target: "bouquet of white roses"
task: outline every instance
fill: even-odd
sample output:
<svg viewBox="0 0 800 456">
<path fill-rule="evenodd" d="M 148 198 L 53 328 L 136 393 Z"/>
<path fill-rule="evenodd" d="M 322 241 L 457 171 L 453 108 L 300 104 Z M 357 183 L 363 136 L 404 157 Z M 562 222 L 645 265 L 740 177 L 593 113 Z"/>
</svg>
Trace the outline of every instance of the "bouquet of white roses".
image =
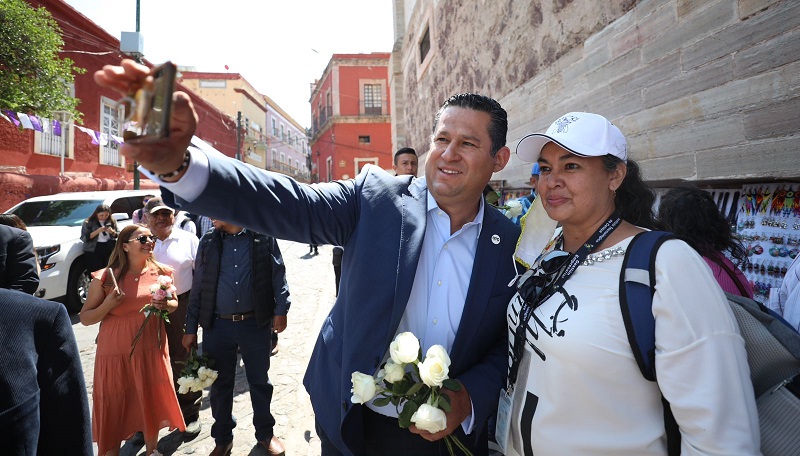
<svg viewBox="0 0 800 456">
<path fill-rule="evenodd" d="M 160 275 L 157 278 L 157 282 L 150 286 L 150 293 L 154 300 L 161 300 L 168 299 L 174 295 L 176 288 L 173 284 L 172 276 Z M 132 343 L 132 347 L 129 358 L 132 357 L 135 347 L 142 334 L 144 329 L 152 315 L 159 317 L 165 321 L 165 323 L 169 323 L 169 312 L 165 309 L 158 309 L 150 303 L 140 309 L 145 315 L 145 319 L 138 331 Z M 161 348 L 161 324 L 158 327 L 158 338 L 159 348 Z"/>
<path fill-rule="evenodd" d="M 209 386 L 218 378 L 218 372 L 210 368 L 215 362 L 205 354 L 198 355 L 195 348 L 192 348 L 190 355 L 186 362 L 186 366 L 181 372 L 181 376 L 176 380 L 179 386 L 178 393 L 183 394 L 200 391 Z"/>
<path fill-rule="evenodd" d="M 461 391 L 461 383 L 448 377 L 450 361 L 447 351 L 440 345 L 431 346 L 422 360 L 419 340 L 410 332 L 404 332 L 396 336 L 389 348 L 391 359 L 385 363 L 375 377 L 359 372 L 353 372 L 351 377 L 353 394 L 351 401 L 357 404 L 363 404 L 374 399 L 373 404 L 377 406 L 394 405 L 399 412 L 398 421 L 400 427 L 407 428 L 413 423 L 420 429 L 434 433 L 444 430 L 447 426 L 446 412 L 451 411 L 450 398 L 441 390 Z M 450 455 L 454 455 L 454 445 L 469 456 L 473 455 L 454 435 L 446 435 L 445 440 Z"/>
</svg>

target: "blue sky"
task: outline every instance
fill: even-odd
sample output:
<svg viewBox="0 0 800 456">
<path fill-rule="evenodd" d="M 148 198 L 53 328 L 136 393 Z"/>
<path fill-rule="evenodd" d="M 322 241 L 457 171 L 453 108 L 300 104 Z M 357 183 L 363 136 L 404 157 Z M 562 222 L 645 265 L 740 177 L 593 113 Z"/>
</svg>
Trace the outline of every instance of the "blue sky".
<svg viewBox="0 0 800 456">
<path fill-rule="evenodd" d="M 391 0 L 233 0 L 223 1 L 201 0 L 140 0 L 140 30 L 144 38 L 145 58 L 155 64 L 170 60 L 181 66 L 194 66 L 199 71 L 225 72 L 225 64 L 229 67 L 228 71 L 241 73 L 257 90 L 271 98 L 304 127 L 310 127 L 310 84 L 321 75 L 333 53 L 391 52 L 393 41 L 392 5 Z M 123 31 L 136 31 L 136 0 L 64 0 L 118 39 Z"/>
</svg>

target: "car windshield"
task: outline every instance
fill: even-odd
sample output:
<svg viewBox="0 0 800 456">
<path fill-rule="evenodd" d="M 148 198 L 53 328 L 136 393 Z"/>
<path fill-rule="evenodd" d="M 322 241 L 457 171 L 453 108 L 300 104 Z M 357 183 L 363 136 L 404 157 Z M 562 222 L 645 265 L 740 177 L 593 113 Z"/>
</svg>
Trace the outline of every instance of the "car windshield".
<svg viewBox="0 0 800 456">
<path fill-rule="evenodd" d="M 53 201 L 27 202 L 8 212 L 19 216 L 27 226 L 80 226 L 84 220 L 90 216 L 99 204 L 103 204 L 103 200 L 59 200 Z"/>
</svg>

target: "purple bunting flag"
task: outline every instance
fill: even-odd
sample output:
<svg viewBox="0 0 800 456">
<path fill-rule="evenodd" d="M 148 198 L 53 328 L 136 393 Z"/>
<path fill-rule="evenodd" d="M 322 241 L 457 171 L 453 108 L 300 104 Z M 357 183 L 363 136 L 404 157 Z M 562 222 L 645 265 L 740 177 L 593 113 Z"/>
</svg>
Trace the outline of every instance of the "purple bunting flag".
<svg viewBox="0 0 800 456">
<path fill-rule="evenodd" d="M 31 122 L 33 129 L 37 131 L 42 132 L 43 128 L 39 118 L 35 115 L 32 114 L 28 116 Z"/>
<path fill-rule="evenodd" d="M 20 122 L 15 112 L 10 110 L 3 110 L 2 112 L 8 116 L 15 125 L 15 126 L 19 127 L 21 123 Z"/>
<path fill-rule="evenodd" d="M 54 119 L 52 121 L 52 130 L 54 135 L 60 137 L 61 135 L 61 125 L 59 121 Z"/>
</svg>

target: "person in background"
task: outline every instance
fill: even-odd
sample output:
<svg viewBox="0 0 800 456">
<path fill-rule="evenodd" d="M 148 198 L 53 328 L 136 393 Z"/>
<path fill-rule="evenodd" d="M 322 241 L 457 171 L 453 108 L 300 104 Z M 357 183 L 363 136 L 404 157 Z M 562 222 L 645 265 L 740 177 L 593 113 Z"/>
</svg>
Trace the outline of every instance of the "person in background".
<svg viewBox="0 0 800 456">
<path fill-rule="evenodd" d="M 14 214 L 0 214 L 0 225 L 8 226 L 22 230 L 27 232 L 27 227 L 23 220 L 18 216 Z M 31 242 L 31 247 L 34 253 L 35 261 L 36 265 L 37 279 L 41 272 L 38 255 L 35 247 Z M 37 288 L 38 286 L 38 279 L 37 281 Z"/>
<path fill-rule="evenodd" d="M 529 185 L 531 186 L 531 190 L 530 194 L 508 203 L 509 208 L 505 210 L 504 214 L 512 220 L 516 225 L 520 225 L 523 218 L 530 208 L 531 205 L 536 197 L 536 187 L 539 174 L 539 163 L 534 163 L 531 170 L 531 175 L 529 179 Z"/>
<path fill-rule="evenodd" d="M 117 226 L 116 222 L 111 215 L 110 206 L 102 204 L 97 206 L 93 213 L 83 222 L 80 239 L 83 243 L 84 256 L 88 272 L 95 271 L 104 268 L 107 264 L 112 251 L 114 247 L 117 235 Z"/>
<path fill-rule="evenodd" d="M 252 406 L 252 417 L 256 440 L 271 455 L 281 455 L 285 451 L 281 442 L 273 433 L 275 420 L 269 409 L 274 389 L 269 380 L 268 372 L 270 365 L 271 333 L 285 331 L 290 301 L 284 262 L 277 242 L 272 238 L 220 220 L 214 220 L 214 229 L 201 239 L 196 258 L 196 268 L 182 343 L 187 352 L 198 345 L 198 325 L 203 327 L 203 350 L 214 362 L 219 378 L 211 385 L 210 400 L 214 423 L 210 432 L 216 445 L 210 456 L 225 456 L 230 454 L 236 420 L 232 417 L 235 379 L 238 363 L 237 351 L 240 351 L 245 367 Z"/>
<path fill-rule="evenodd" d="M 680 239 L 684 241 L 700 254 L 711 269 L 716 280 L 725 292 L 749 298 L 753 298 L 753 287 L 740 269 L 748 264 L 747 250 L 732 232 L 729 224 L 708 192 L 696 188 L 686 187 L 675 187 L 662 196 L 658 209 L 658 223 L 663 230 L 672 232 Z"/>
<path fill-rule="evenodd" d="M 137 224 L 146 224 L 145 216 L 144 212 L 144 208 L 149 200 L 156 195 L 144 195 L 142 201 L 142 208 L 138 209 L 139 210 L 134 211 L 132 218 L 132 223 Z"/>
<path fill-rule="evenodd" d="M 0 347 L 4 348 L 0 360 L 0 439 L 4 455 L 93 455 L 90 412 L 81 360 L 69 315 L 62 304 L 41 299 L 16 290 L 0 289 Z"/>
<path fill-rule="evenodd" d="M 199 240 L 208 232 L 213 229 L 213 224 L 211 219 L 205 215 L 195 214 L 188 213 L 187 215 L 194 223 L 196 227 L 196 234 Z"/>
<path fill-rule="evenodd" d="M 189 354 L 182 345 L 185 321 L 193 279 L 194 263 L 199 241 L 195 235 L 186 231 L 176 228 L 174 210 L 165 204 L 160 196 L 151 198 L 145 208 L 145 214 L 147 225 L 156 238 L 153 253 L 155 260 L 173 268 L 177 291 L 178 307 L 170 316 L 170 321 L 167 325 L 170 358 L 175 386 L 186 426 L 186 439 L 197 435 L 201 429 L 199 418 L 201 391 L 179 394 L 177 381 L 184 366 Z"/>
<path fill-rule="evenodd" d="M 18 216 L 14 214 L 0 214 L 0 224 L 17 228 L 22 230 L 27 231 L 27 227 L 23 220 Z"/>
<path fill-rule="evenodd" d="M 770 291 L 768 307 L 783 317 L 796 330 L 800 331 L 800 254 L 793 261 L 784 276 L 780 288 L 772 288 Z"/>
<path fill-rule="evenodd" d="M 494 209 L 483 203 L 482 191 L 494 173 L 504 169 L 511 151 L 505 146 L 508 125 L 506 111 L 492 98 L 472 93 L 456 94 L 444 101 L 435 116 L 424 179 L 399 178 L 369 164 L 354 179 L 308 186 L 279 173 L 260 170 L 211 150 L 188 147 L 196 126 L 196 114 L 186 93 L 176 92 L 172 112 L 171 137 L 149 144 L 125 143 L 120 153 L 136 159 L 158 183 L 170 204 L 253 228 L 279 238 L 298 242 L 342 245 L 349 256 L 370 261 L 344 261 L 341 291 L 319 334 L 304 380 L 314 409 L 323 455 L 368 454 L 440 455 L 447 451 L 444 436 L 454 434 L 477 455 L 488 454 L 485 423 L 496 408 L 506 369 L 505 306 L 514 291 L 508 285 L 518 271 L 510 260 L 520 229 Z M 420 336 L 422 352 L 439 343 L 450 355 L 449 377 L 463 385 L 459 391 L 447 391 L 450 403 L 445 429 L 434 434 L 416 427 L 400 428 L 395 407 L 352 403 L 351 382 L 353 372 L 377 372 L 395 335 L 408 331 Z M 149 68 L 125 59 L 120 66 L 108 66 L 94 74 L 97 84 L 125 94 L 149 75 Z M 247 211 L 238 210 L 232 199 L 250 204 Z M 247 179 L 251 185 L 240 186 L 234 176 Z M 437 276 L 445 286 L 437 286 Z"/>
<path fill-rule="evenodd" d="M 393 169 L 398 176 L 407 175 L 416 176 L 418 171 L 418 159 L 415 149 L 408 147 L 404 147 L 395 152 L 393 163 Z"/>
<path fill-rule="evenodd" d="M 600 115 L 573 111 L 557 119 L 544 133 L 525 136 L 517 146 L 517 155 L 524 161 L 540 163 L 540 174 L 537 189 L 544 210 L 534 213 L 536 222 L 519 239 L 518 260 L 533 265 L 516 283 L 518 291 L 508 306 L 509 379 L 500 402 L 507 405 L 508 417 L 498 429 L 508 429 L 505 455 L 637 455 L 698 454 L 759 455 L 760 439 L 758 419 L 744 342 L 728 302 L 702 257 L 684 241 L 672 238 L 660 245 L 654 267 L 655 283 L 652 310 L 655 321 L 655 348 L 656 382 L 647 380 L 637 365 L 620 308 L 620 276 L 626 249 L 634 236 L 655 225 L 652 212 L 655 193 L 644 184 L 637 164 L 628 157 L 627 141 L 619 129 Z M 662 397 L 667 399 L 679 431 L 679 446 L 669 448 Z M 531 247 L 525 259 L 519 256 L 531 240 L 544 240 L 538 249 Z"/>
<path fill-rule="evenodd" d="M 80 322 L 87 326 L 102 322 L 99 328 L 95 361 L 93 391 L 93 431 L 100 455 L 118 455 L 122 441 L 143 430 L 147 456 L 160 455 L 157 448 L 159 430 L 166 427 L 183 431 L 185 427 L 178 400 L 175 394 L 163 319 L 153 314 L 148 320 L 141 309 L 148 304 L 172 314 L 179 305 L 174 293 L 159 301 L 151 294 L 150 287 L 159 282 L 159 276 L 174 276 L 171 268 L 154 260 L 152 253 L 156 239 L 148 228 L 140 225 L 129 225 L 121 231 L 107 268 L 95 272 L 89 287 L 88 297 L 80 313 Z M 133 341 L 138 337 L 136 344 L 132 347 Z"/>
<path fill-rule="evenodd" d="M 175 226 L 180 229 L 189 232 L 199 238 L 203 237 L 197 235 L 197 228 L 189 213 L 185 211 L 177 211 L 174 216 L 175 220 Z"/>
</svg>

